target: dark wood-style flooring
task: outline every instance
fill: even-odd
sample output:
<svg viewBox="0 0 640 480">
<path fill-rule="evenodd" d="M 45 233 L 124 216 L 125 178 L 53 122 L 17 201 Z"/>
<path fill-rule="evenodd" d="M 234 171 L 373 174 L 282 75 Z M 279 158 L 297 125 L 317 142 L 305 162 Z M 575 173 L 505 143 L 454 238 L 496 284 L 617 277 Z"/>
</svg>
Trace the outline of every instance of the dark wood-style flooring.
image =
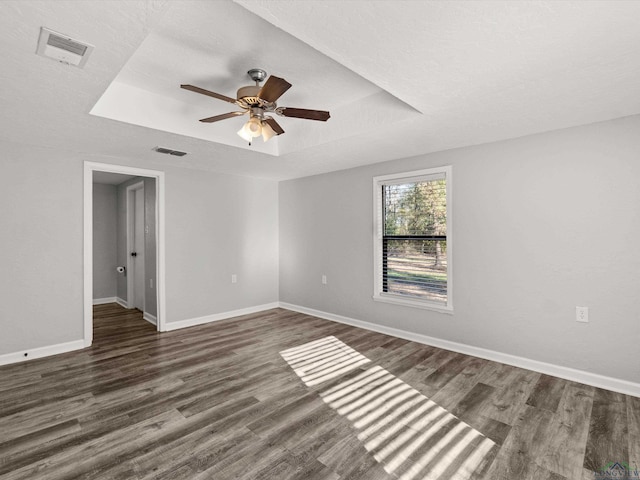
<svg viewBox="0 0 640 480">
<path fill-rule="evenodd" d="M 135 312 L 113 304 L 95 307 L 94 346 L 81 351 L 0 367 L 0 479 L 82 479 L 349 480 L 425 479 L 586 480 L 608 465 L 640 465 L 640 399 L 280 309 L 162 334 Z"/>
</svg>

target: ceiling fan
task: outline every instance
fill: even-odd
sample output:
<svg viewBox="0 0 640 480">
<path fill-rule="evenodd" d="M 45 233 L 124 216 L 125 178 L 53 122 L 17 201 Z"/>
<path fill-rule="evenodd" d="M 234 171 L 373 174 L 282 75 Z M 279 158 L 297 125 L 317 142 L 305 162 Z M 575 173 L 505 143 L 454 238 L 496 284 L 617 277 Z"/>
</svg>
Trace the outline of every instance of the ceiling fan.
<svg viewBox="0 0 640 480">
<path fill-rule="evenodd" d="M 261 88 L 260 83 L 266 78 L 267 72 L 261 69 L 252 69 L 247 72 L 256 85 L 245 86 L 238 89 L 236 99 L 188 84 L 182 84 L 181 88 L 222 100 L 234 104 L 243 109 L 242 111 L 236 111 L 201 119 L 200 122 L 211 123 L 226 119 L 247 114 L 251 117 L 238 132 L 240 136 L 251 144 L 252 139 L 261 136 L 265 142 L 274 136 L 284 134 L 283 129 L 270 114 L 276 114 L 281 116 L 323 121 L 330 119 L 330 112 L 324 111 L 285 107 L 279 107 L 276 102 L 292 85 L 282 78 L 271 75 Z"/>
</svg>

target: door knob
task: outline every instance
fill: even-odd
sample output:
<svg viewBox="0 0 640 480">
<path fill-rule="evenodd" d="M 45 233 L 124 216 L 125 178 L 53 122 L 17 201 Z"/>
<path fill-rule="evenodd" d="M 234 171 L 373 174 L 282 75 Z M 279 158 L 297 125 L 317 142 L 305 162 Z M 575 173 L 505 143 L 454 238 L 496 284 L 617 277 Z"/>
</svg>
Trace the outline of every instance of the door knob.
<svg viewBox="0 0 640 480">
<path fill-rule="evenodd" d="M 131 256 L 134 257 L 138 256 L 137 255 L 137 252 L 131 252 Z"/>
</svg>

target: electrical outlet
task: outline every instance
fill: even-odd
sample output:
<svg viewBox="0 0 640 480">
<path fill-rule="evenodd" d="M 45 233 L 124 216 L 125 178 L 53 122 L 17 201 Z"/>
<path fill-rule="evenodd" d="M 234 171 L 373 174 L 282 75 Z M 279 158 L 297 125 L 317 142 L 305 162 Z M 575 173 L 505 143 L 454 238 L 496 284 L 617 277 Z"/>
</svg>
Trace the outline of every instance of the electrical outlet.
<svg viewBox="0 0 640 480">
<path fill-rule="evenodd" d="M 576 309 L 576 321 L 579 322 L 583 323 L 587 323 L 589 322 L 588 313 L 588 307 L 583 307 L 577 306 Z"/>
<path fill-rule="evenodd" d="M 232 274 L 231 277 L 231 283 L 233 284 L 237 283 L 237 274 Z"/>
<path fill-rule="evenodd" d="M 322 275 L 321 280 L 322 284 L 325 285 L 327 284 L 327 277 L 326 275 Z"/>
</svg>

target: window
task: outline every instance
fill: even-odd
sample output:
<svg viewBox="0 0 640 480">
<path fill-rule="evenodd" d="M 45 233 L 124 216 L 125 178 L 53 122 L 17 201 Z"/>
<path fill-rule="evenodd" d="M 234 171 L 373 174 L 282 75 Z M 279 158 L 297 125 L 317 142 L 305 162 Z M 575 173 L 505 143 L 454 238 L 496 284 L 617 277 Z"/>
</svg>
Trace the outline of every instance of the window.
<svg viewBox="0 0 640 480">
<path fill-rule="evenodd" d="M 451 242 L 451 166 L 384 176 L 374 178 L 375 223 L 376 231 L 374 240 L 375 264 L 374 300 L 452 312 Z"/>
</svg>

